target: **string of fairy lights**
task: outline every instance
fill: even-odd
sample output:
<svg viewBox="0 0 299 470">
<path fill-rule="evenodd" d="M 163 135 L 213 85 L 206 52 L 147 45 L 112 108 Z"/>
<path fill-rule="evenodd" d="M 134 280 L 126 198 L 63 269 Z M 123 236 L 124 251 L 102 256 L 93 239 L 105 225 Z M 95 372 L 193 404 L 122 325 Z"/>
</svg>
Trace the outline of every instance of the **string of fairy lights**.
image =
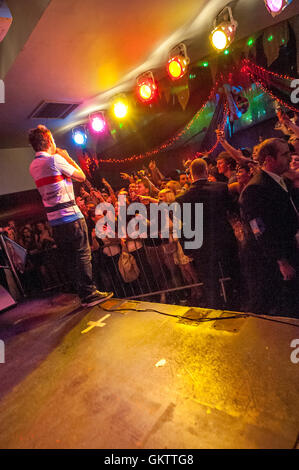
<svg viewBox="0 0 299 470">
<path fill-rule="evenodd" d="M 211 101 L 211 99 L 215 96 L 216 90 L 215 86 L 211 91 L 209 97 L 193 117 L 185 127 L 171 138 L 161 144 L 150 150 L 142 154 L 135 155 L 118 159 L 113 158 L 103 159 L 99 159 L 99 163 L 117 163 L 128 162 L 141 159 L 147 158 L 158 154 L 164 151 L 168 150 L 176 143 L 186 135 L 191 128 L 195 126 L 197 127 L 200 120 L 202 114 L 205 109 Z"/>
<path fill-rule="evenodd" d="M 229 108 L 227 100 L 225 100 L 224 104 L 224 108 L 223 117 L 222 121 L 219 127 L 219 130 L 223 132 L 225 128 L 227 121 L 229 112 Z M 201 152 L 199 150 L 193 157 L 193 159 L 195 159 L 204 155 L 209 155 L 215 151 L 219 143 L 219 138 L 217 134 L 216 143 L 212 146 L 210 150 Z"/>
<path fill-rule="evenodd" d="M 121 128 L 123 121 L 130 115 L 130 101 L 125 93 L 115 95 L 111 101 L 108 109 L 96 111 L 89 116 L 87 122 L 72 129 L 72 137 L 75 144 L 82 147 L 86 147 L 90 135 L 105 135 L 111 126 L 109 124 L 109 118 L 114 119 L 119 122 Z M 219 53 L 229 54 L 229 47 L 234 40 L 238 24 L 233 15 L 231 6 L 226 6 L 217 16 L 214 21 L 213 29 L 210 35 L 210 41 L 215 51 Z M 211 91 L 209 98 L 204 103 L 188 124 L 179 132 L 165 142 L 151 150 L 139 155 L 133 155 L 128 157 L 115 159 L 113 158 L 103 158 L 98 161 L 105 163 L 116 163 L 132 161 L 152 156 L 171 148 L 174 144 L 183 140 L 194 125 L 198 126 L 200 120 L 204 110 L 215 96 L 217 92 L 218 84 L 216 84 Z M 184 77 L 188 72 L 190 61 L 185 43 L 180 43 L 174 47 L 169 51 L 168 58 L 166 65 L 166 71 L 170 81 L 177 81 Z M 159 85 L 152 71 L 148 71 L 141 74 L 136 78 L 135 95 L 138 101 L 144 105 L 150 105 L 158 99 L 159 93 Z M 266 7 L 270 14 L 274 17 L 280 14 L 293 0 L 260 0 L 264 2 Z M 208 154 L 213 152 L 217 146 L 218 140 L 211 149 L 203 153 Z M 250 77 L 254 76 L 254 64 L 251 64 Z M 209 67 L 208 62 L 203 62 L 203 67 Z M 257 85 L 266 86 L 257 79 Z M 225 102 L 224 106 L 227 114 L 228 112 L 227 103 Z M 290 77 L 282 76 L 278 77 L 286 80 Z M 249 63 L 245 62 L 244 67 L 249 67 Z M 272 91 L 266 90 L 267 93 L 271 95 Z M 196 155 L 203 155 L 199 151 Z M 225 118 L 224 123 L 220 124 L 225 126 Z"/>
<path fill-rule="evenodd" d="M 216 86 L 214 86 L 207 100 L 193 117 L 183 130 L 178 133 L 173 137 L 162 144 L 149 151 L 142 154 L 116 159 L 112 158 L 104 159 L 100 159 L 99 162 L 104 163 L 123 163 L 146 158 L 165 151 L 170 150 L 171 146 L 181 138 L 184 137 L 193 124 L 197 124 L 201 117 L 201 114 L 217 91 L 221 87 L 222 83 L 218 81 Z M 263 92 L 269 95 L 274 101 L 278 101 L 281 105 L 295 112 L 299 110 L 275 95 L 262 81 L 260 77 L 270 75 L 276 77 L 277 79 L 291 82 L 295 79 L 286 75 L 273 72 L 259 66 L 248 59 L 244 59 L 240 67 L 241 72 L 250 77 L 251 81 L 261 88 Z M 223 118 L 219 126 L 220 130 L 224 130 L 226 125 L 229 113 L 229 108 L 227 100 L 225 100 Z M 219 142 L 218 137 L 213 145 L 209 150 L 199 151 L 192 157 L 195 158 L 204 155 L 208 155 L 214 152 Z M 222 77 L 223 82 L 225 82 L 225 77 Z"/>
<path fill-rule="evenodd" d="M 268 80 L 264 78 L 270 75 L 280 80 L 284 80 L 290 82 L 290 83 L 296 79 L 294 77 L 290 77 L 286 75 L 273 72 L 255 64 L 247 59 L 243 60 L 243 66 L 241 70 L 244 73 L 248 73 L 252 81 L 256 83 L 260 87 L 263 92 L 267 94 L 275 101 L 279 102 L 280 105 L 298 114 L 298 109 L 293 106 L 273 93 L 268 87 L 266 83 Z M 289 90 L 291 89 L 289 86 Z"/>
</svg>

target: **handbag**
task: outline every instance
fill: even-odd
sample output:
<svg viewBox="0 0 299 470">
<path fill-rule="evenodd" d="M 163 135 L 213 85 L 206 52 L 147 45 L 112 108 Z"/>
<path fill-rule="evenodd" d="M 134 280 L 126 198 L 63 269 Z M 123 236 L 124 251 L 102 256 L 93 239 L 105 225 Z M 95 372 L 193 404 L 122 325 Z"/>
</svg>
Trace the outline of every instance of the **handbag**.
<svg viewBox="0 0 299 470">
<path fill-rule="evenodd" d="M 123 279 L 126 283 L 129 283 L 134 281 L 139 277 L 140 271 L 138 267 L 135 259 L 133 255 L 129 253 L 126 249 L 123 248 L 122 252 L 119 259 L 118 264 L 119 271 Z"/>
<path fill-rule="evenodd" d="M 177 245 L 175 241 L 167 243 L 166 244 L 162 244 L 162 248 L 164 252 L 166 255 L 170 255 L 176 253 L 177 249 Z"/>
</svg>

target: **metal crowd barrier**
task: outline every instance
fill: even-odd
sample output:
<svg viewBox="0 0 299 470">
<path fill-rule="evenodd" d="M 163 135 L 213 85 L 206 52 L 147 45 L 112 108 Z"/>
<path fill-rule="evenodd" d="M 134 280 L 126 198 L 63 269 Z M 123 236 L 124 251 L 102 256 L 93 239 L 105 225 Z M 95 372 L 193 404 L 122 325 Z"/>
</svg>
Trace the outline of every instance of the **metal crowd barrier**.
<svg viewBox="0 0 299 470">
<path fill-rule="evenodd" d="M 138 239 L 127 242 L 124 247 L 113 241 L 92 252 L 92 262 L 95 281 L 99 290 L 113 291 L 116 298 L 132 299 L 149 299 L 154 298 L 156 302 L 158 295 L 165 303 L 168 294 L 168 303 L 173 300 L 176 305 L 189 299 L 200 300 L 204 284 L 198 277 L 191 259 L 188 263 L 188 258 L 183 254 L 185 264 L 176 264 L 175 255 L 178 251 L 178 246 L 174 241 L 173 244 L 159 244 L 154 238 L 149 241 Z M 70 283 L 62 265 L 59 261 L 59 251 L 55 248 L 51 248 L 40 253 L 42 257 L 37 273 L 40 279 L 41 288 L 42 292 L 62 289 Z M 136 263 L 135 279 L 129 283 L 124 280 L 119 269 L 119 261 L 123 249 L 133 256 Z M 223 266 L 219 265 L 219 291 L 225 305 L 227 302 L 227 281 L 232 280 L 221 271 Z M 18 273 L 10 256 L 10 265 L 22 293 L 24 293 L 24 287 L 21 283 Z M 176 255 L 177 263 L 181 259 Z M 135 264 L 132 269 L 134 275 Z"/>
<path fill-rule="evenodd" d="M 94 266 L 97 265 L 99 272 L 97 278 L 99 287 L 107 291 L 111 290 L 115 293 L 115 297 L 130 299 L 150 299 L 152 297 L 160 295 L 175 294 L 176 304 L 185 299 L 196 298 L 200 299 L 204 283 L 199 279 L 192 279 L 184 274 L 184 268 L 182 269 L 179 264 L 175 264 L 174 257 L 174 253 L 165 251 L 164 244 L 159 245 L 151 238 L 151 246 L 147 245 L 144 240 L 136 240 L 135 245 L 136 249 L 128 252 L 135 258 L 139 274 L 136 280 L 132 282 L 125 282 L 119 270 L 119 260 L 122 249 L 121 245 L 115 243 L 110 246 L 101 246 L 97 253 L 93 252 L 94 262 Z M 232 279 L 224 275 L 221 264 L 219 267 L 219 293 L 226 305 L 228 299 L 227 292 L 227 282 Z M 197 275 L 191 259 L 188 269 L 193 271 L 195 277 Z M 134 241 L 130 241 L 131 245 Z"/>
</svg>

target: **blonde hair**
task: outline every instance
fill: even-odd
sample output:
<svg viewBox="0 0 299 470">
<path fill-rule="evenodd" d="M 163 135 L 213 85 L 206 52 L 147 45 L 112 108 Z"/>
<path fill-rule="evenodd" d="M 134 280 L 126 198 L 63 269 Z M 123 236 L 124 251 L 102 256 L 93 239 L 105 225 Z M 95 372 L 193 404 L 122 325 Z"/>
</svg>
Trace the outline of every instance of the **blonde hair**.
<svg viewBox="0 0 299 470">
<path fill-rule="evenodd" d="M 166 184 L 166 188 L 170 190 L 176 195 L 181 191 L 181 187 L 180 183 L 174 180 L 171 180 Z"/>
<path fill-rule="evenodd" d="M 173 191 L 171 189 L 167 188 L 162 190 L 161 190 L 158 195 L 159 199 L 163 194 L 165 197 L 165 202 L 167 203 L 171 203 L 175 201 L 175 195 Z"/>
</svg>

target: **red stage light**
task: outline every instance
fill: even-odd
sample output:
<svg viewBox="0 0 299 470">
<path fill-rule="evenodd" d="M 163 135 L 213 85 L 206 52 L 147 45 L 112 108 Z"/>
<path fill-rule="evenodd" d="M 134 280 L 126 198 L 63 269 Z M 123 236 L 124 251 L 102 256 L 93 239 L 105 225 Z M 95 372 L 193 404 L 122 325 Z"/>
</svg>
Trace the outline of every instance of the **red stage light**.
<svg viewBox="0 0 299 470">
<path fill-rule="evenodd" d="M 142 101 L 142 102 L 149 103 L 156 97 L 157 89 L 157 88 L 152 72 L 146 72 L 138 77 L 137 80 L 137 93 L 138 99 Z"/>
</svg>

